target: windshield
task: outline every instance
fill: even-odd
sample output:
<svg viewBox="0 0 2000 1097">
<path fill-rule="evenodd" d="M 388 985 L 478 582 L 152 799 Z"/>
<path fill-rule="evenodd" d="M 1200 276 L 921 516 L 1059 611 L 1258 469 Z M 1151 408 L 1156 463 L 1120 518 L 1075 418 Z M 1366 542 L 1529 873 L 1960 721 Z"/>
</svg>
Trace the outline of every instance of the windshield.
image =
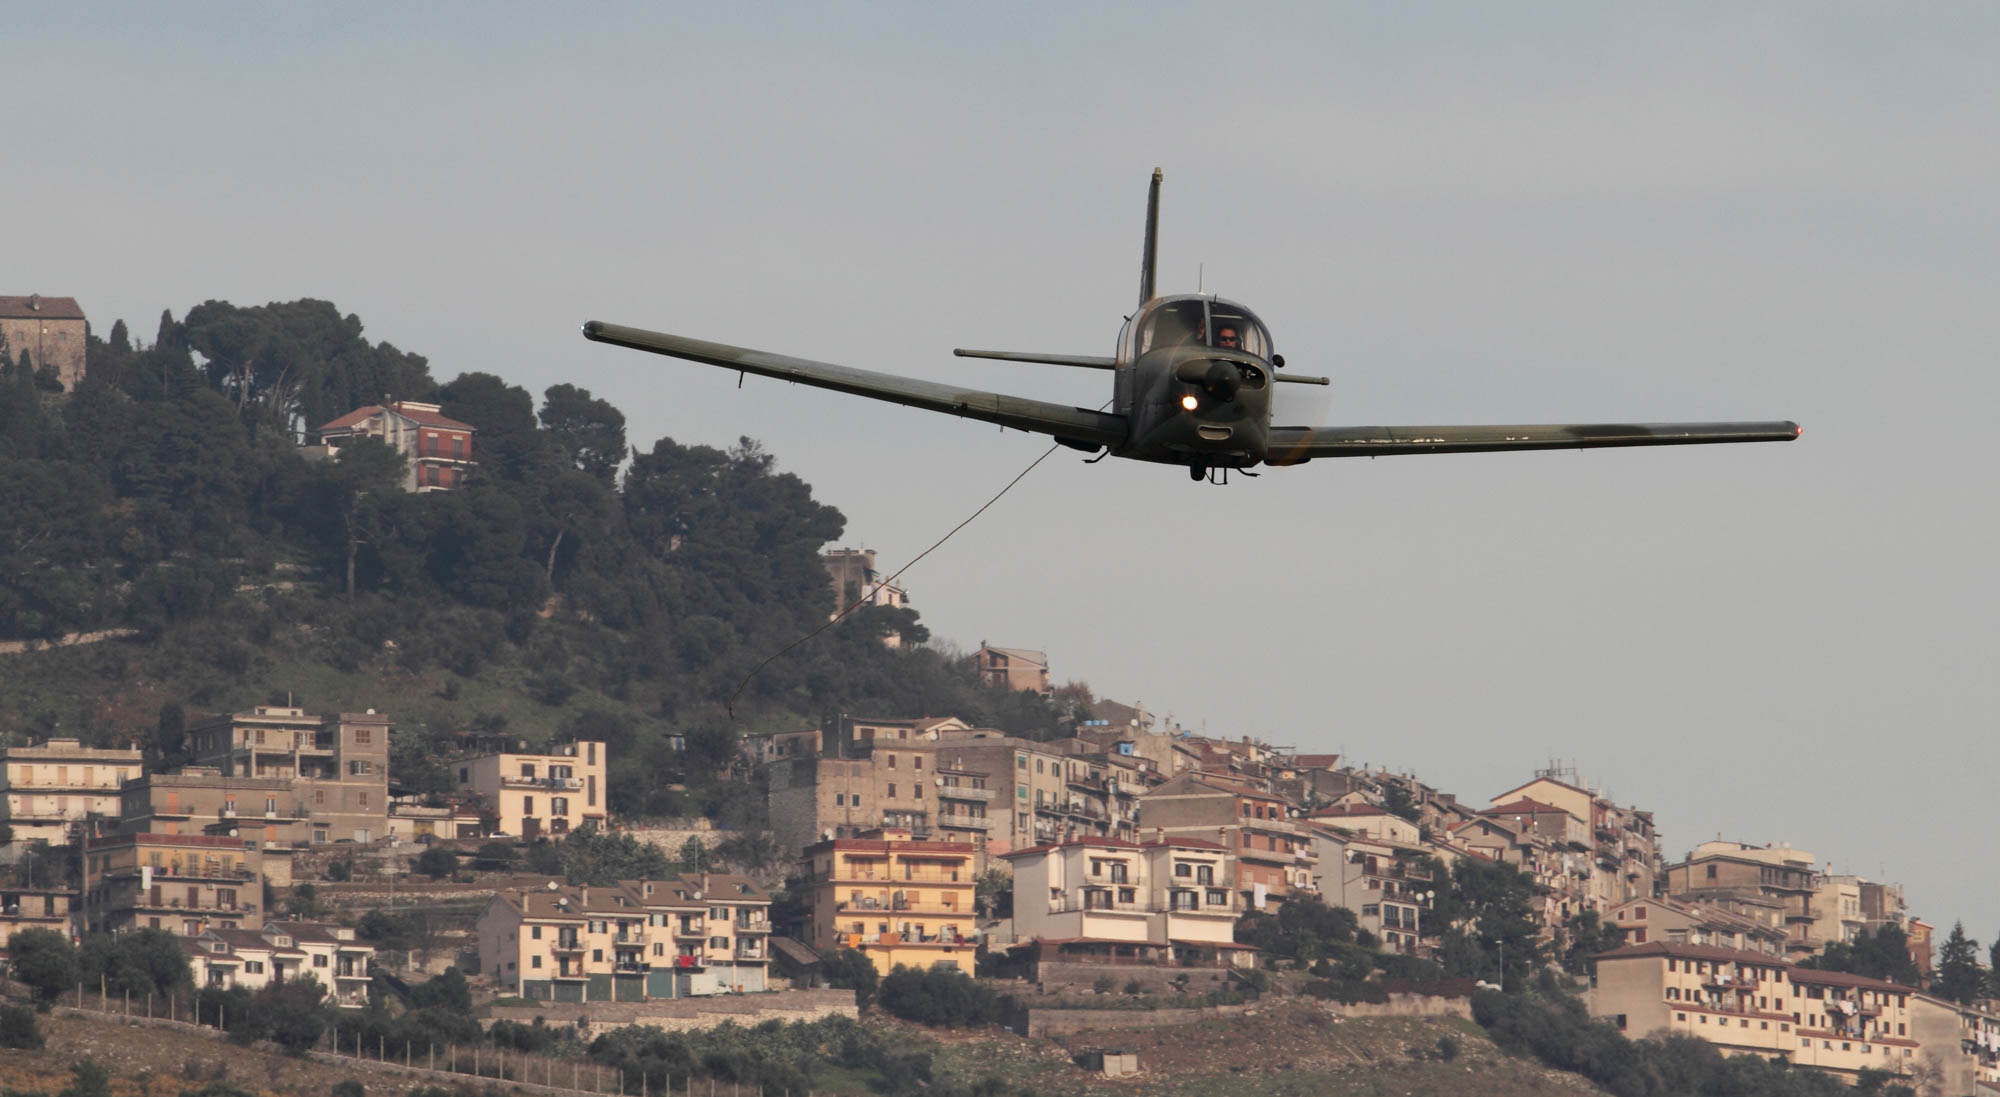
<svg viewBox="0 0 2000 1097">
<path fill-rule="evenodd" d="M 1271 347 L 1268 333 L 1256 317 L 1241 305 L 1215 298 L 1181 298 L 1160 303 L 1144 318 L 1135 350 L 1140 355 L 1155 349 L 1194 345 L 1202 345 L 1242 351 L 1268 359 Z"/>
</svg>

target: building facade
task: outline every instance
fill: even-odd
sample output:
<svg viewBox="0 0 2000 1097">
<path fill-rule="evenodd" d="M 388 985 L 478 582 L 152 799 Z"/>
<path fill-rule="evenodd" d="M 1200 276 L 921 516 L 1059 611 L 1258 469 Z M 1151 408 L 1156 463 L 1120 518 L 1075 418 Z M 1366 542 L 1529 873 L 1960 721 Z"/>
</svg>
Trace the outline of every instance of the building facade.
<svg viewBox="0 0 2000 1097">
<path fill-rule="evenodd" d="M 845 947 L 863 952 L 883 975 L 905 965 L 924 969 L 943 964 L 972 975 L 977 941 L 974 902 L 976 879 L 973 850 L 962 843 L 917 840 L 904 829 L 884 828 L 855 837 L 826 840 L 806 848 L 803 886 L 808 907 L 807 944 L 820 953 Z"/>
<path fill-rule="evenodd" d="M 262 852 L 257 843 L 219 835 L 141 833 L 86 838 L 83 849 L 84 873 L 81 921 L 88 932 L 120 932 L 151 927 L 186 937 L 198 937 L 211 928 L 261 929 L 263 889 Z"/>
<path fill-rule="evenodd" d="M 187 732 L 190 752 L 198 765 L 214 768 L 225 776 L 277 780 L 290 785 L 299 821 L 297 841 L 317 844 L 344 840 L 365 843 L 388 835 L 390 719 L 373 711 L 317 716 L 296 707 L 269 705 L 243 712 L 219 715 L 195 723 Z"/>
<path fill-rule="evenodd" d="M 142 752 L 135 748 L 85 748 L 77 739 L 50 739 L 34 746 L 0 748 L 0 820 L 12 827 L 15 841 L 44 841 L 58 846 L 72 841 L 89 819 L 114 820 L 120 817 L 122 784 L 143 772 Z"/>
<path fill-rule="evenodd" d="M 458 793 L 480 797 L 492 814 L 497 832 L 530 841 L 545 835 L 555 838 L 588 824 L 602 830 L 608 819 L 605 797 L 606 750 L 602 742 L 580 741 L 555 746 L 542 753 L 521 752 L 488 754 L 456 763 Z"/>
<path fill-rule="evenodd" d="M 24 353 L 37 371 L 50 369 L 64 391 L 73 391 L 85 374 L 88 327 L 85 315 L 74 298 L 31 294 L 26 296 L 0 296 L 0 344 L 4 344 L 10 367 L 16 365 Z"/>
<path fill-rule="evenodd" d="M 1244 956 L 1232 936 L 1243 905 L 1230 879 L 1227 850 L 1220 844 L 1191 838 L 1161 838 L 1143 844 L 1092 835 L 1013 852 L 1013 930 L 1017 942 L 1052 944 L 1063 958 L 1072 960 L 1194 962 L 1202 955 Z"/>
<path fill-rule="evenodd" d="M 1609 1020 L 1632 1039 L 1655 1034 L 1700 1037 L 1728 1054 L 1749 1054 L 1831 1072 L 1852 1083 L 1865 1068 L 1906 1076 L 1922 1067 L 1922 1045 L 1912 1031 L 1911 1002 L 1915 989 L 1859 976 L 1800 968 L 1768 954 L 1662 942 L 1623 947 L 1597 956 L 1597 983 L 1590 1002 L 1592 1015 Z"/>
<path fill-rule="evenodd" d="M 310 455 L 337 457 L 341 447 L 365 436 L 380 439 L 407 459 L 403 485 L 406 491 L 425 492 L 447 490 L 459 486 L 475 464 L 471 450 L 475 427 L 442 415 L 440 405 L 396 400 L 385 405 L 365 405 L 315 429 L 320 447 L 307 449 Z"/>
</svg>

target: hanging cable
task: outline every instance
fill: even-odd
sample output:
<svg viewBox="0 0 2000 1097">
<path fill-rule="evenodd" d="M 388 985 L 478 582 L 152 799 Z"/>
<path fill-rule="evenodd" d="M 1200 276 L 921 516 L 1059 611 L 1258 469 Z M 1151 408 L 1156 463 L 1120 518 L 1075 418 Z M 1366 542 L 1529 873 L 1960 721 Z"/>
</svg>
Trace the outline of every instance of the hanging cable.
<svg viewBox="0 0 2000 1097">
<path fill-rule="evenodd" d="M 765 659 L 749 672 L 727 699 L 725 708 L 730 718 L 734 720 L 734 703 L 748 685 L 768 665 L 831 628 L 857 609 L 866 604 L 884 587 L 889 585 L 985 512 L 1048 457 L 1062 447 L 1059 442 L 1039 456 L 975 511 L 928 548 L 891 575 L 879 582 L 823 624 Z"/>
</svg>

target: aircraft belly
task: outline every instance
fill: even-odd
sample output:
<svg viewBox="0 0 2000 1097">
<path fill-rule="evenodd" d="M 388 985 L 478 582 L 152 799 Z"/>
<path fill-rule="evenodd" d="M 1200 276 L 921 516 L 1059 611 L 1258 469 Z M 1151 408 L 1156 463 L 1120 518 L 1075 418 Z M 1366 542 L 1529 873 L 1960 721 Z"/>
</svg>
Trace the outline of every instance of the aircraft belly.
<svg viewBox="0 0 2000 1097">
<path fill-rule="evenodd" d="M 1133 442 L 1118 456 L 1139 460 L 1186 465 L 1197 463 L 1218 467 L 1250 468 L 1262 463 L 1264 452 L 1262 433 L 1246 415 L 1214 419 L 1190 415 L 1174 404 L 1145 404 L 1136 410 Z"/>
</svg>

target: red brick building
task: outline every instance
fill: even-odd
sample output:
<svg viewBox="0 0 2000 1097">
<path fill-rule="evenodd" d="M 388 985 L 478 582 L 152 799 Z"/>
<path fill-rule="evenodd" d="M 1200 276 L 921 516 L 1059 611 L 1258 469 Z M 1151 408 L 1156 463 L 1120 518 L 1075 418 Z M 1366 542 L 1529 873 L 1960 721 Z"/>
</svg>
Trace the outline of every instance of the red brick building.
<svg viewBox="0 0 2000 1097">
<path fill-rule="evenodd" d="M 458 486 L 473 466 L 472 447 L 473 426 L 441 415 L 439 405 L 397 400 L 388 404 L 363 406 L 315 429 L 326 456 L 336 456 L 343 445 L 360 437 L 377 437 L 405 456 L 408 462 L 404 483 L 405 490 L 423 492 L 445 490 Z"/>
</svg>

